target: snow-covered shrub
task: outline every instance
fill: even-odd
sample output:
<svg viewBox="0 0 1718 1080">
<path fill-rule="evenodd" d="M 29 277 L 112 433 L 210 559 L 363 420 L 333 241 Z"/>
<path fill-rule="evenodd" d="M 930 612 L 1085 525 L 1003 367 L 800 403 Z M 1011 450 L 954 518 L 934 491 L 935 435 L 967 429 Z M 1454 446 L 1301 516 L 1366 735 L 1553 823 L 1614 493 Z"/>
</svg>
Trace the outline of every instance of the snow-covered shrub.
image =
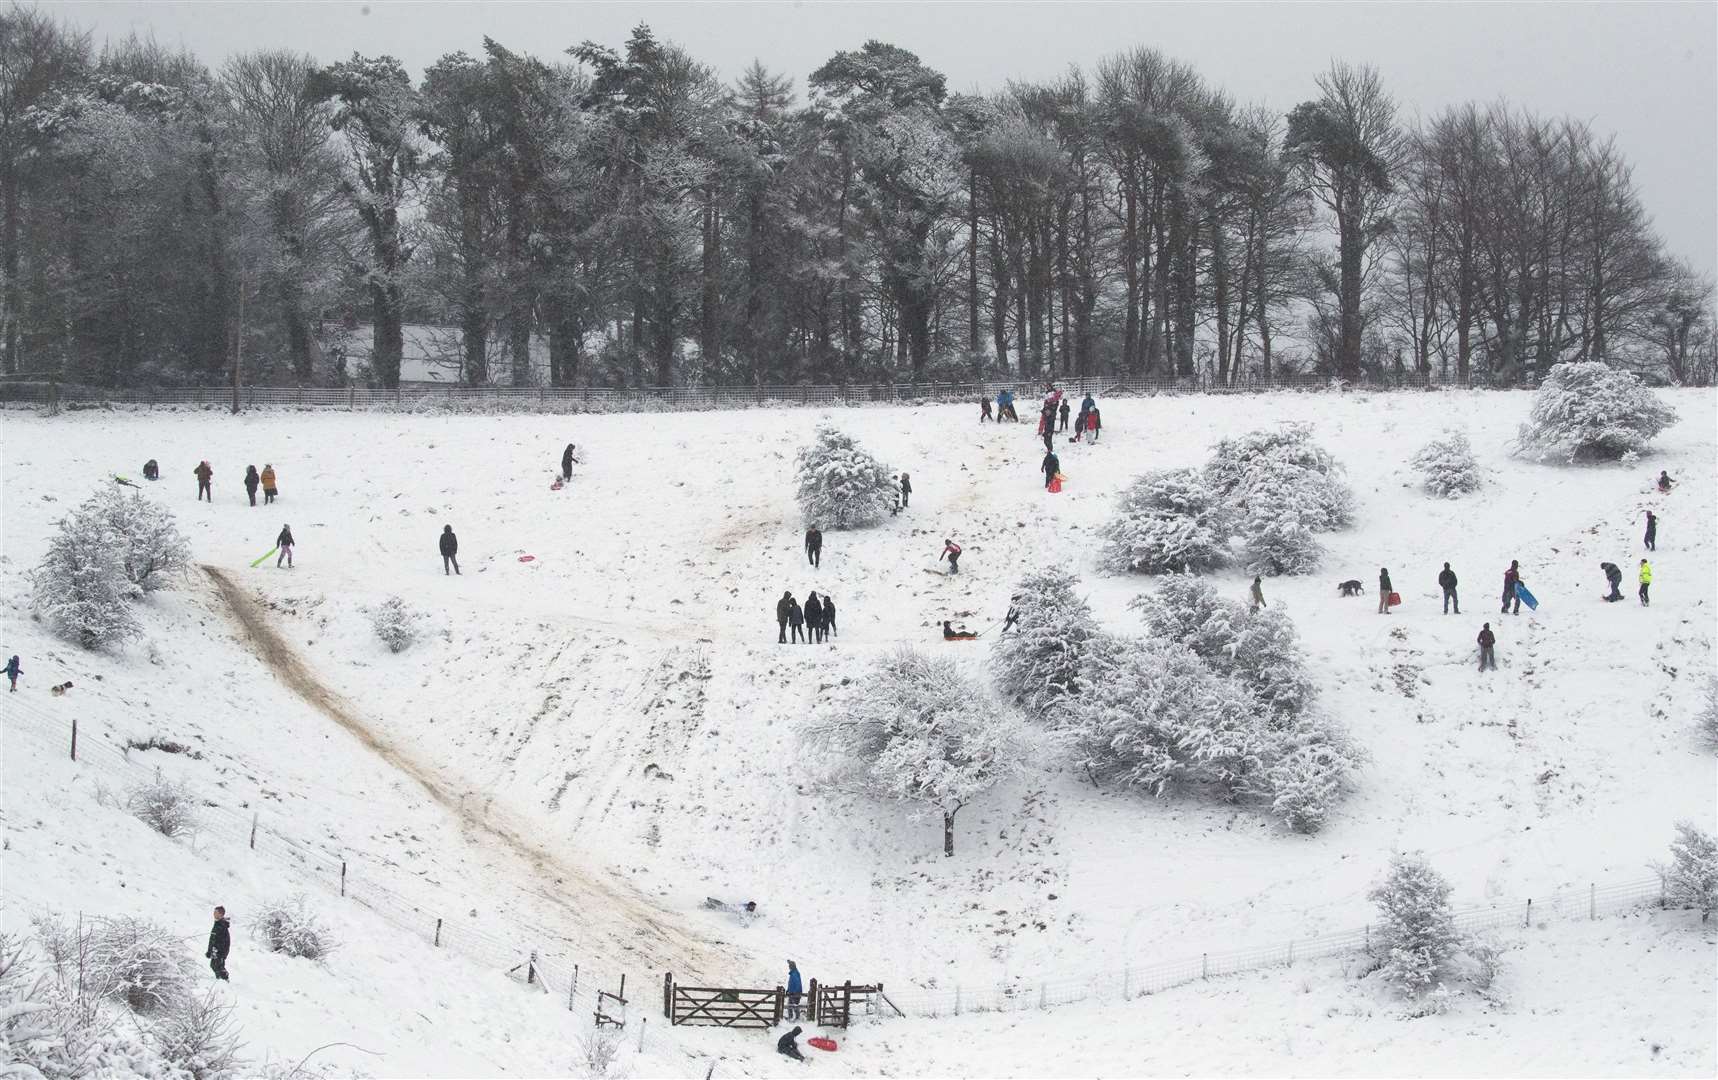
<svg viewBox="0 0 1718 1080">
<path fill-rule="evenodd" d="M 1478 464 L 1465 433 L 1452 430 L 1426 444 L 1413 457 L 1411 465 L 1422 474 L 1423 489 L 1436 497 L 1452 499 L 1477 490 L 1482 486 L 1483 480 Z"/>
<path fill-rule="evenodd" d="M 1378 905 L 1381 920 L 1378 938 L 1385 953 L 1379 971 L 1385 980 L 1409 996 L 1419 997 L 1438 986 L 1460 943 L 1449 905 L 1450 884 L 1418 852 L 1394 855 L 1387 875 L 1367 895 Z"/>
<path fill-rule="evenodd" d="M 126 810 L 164 836 L 173 838 L 192 832 L 196 823 L 196 799 L 184 782 L 166 779 L 158 769 L 153 777 L 132 787 L 127 793 L 124 806 Z"/>
<path fill-rule="evenodd" d="M 1534 398 L 1528 423 L 1521 425 L 1516 452 L 1540 460 L 1556 456 L 1570 462 L 1589 460 L 1614 460 L 1643 452 L 1654 437 L 1679 420 L 1678 415 L 1632 374 L 1599 361 L 1558 364 L 1551 369 Z"/>
<path fill-rule="evenodd" d="M 118 560 L 127 580 L 146 592 L 171 587 L 190 563 L 190 546 L 177 529 L 174 515 L 167 507 L 136 494 L 127 495 L 116 488 L 103 488 L 78 508 L 76 514 L 83 529 L 96 529 L 116 543 Z"/>
<path fill-rule="evenodd" d="M 1353 493 L 1340 478 L 1341 469 L 1331 454 L 1312 441 L 1310 426 L 1290 423 L 1218 442 L 1203 474 L 1215 497 L 1228 507 L 1234 530 L 1246 548 L 1245 565 L 1249 572 L 1261 574 L 1305 574 L 1316 568 L 1323 554 L 1314 534 L 1348 526 L 1353 516 Z"/>
<path fill-rule="evenodd" d="M 1272 812 L 1297 832 L 1314 833 L 1320 829 L 1344 792 L 1350 787 L 1362 754 L 1342 730 L 1318 717 L 1302 717 L 1291 728 L 1271 732 L 1270 764 L 1264 769 L 1257 786 L 1258 793 L 1270 799 Z"/>
<path fill-rule="evenodd" d="M 1028 575 L 1019 582 L 1012 604 L 1021 616 L 1015 629 L 998 637 L 990 658 L 999 692 L 1020 705 L 1032 716 L 1041 718 L 1066 698 L 1079 697 L 1090 673 L 1109 647 L 1109 641 L 1097 627 L 1089 605 L 1077 593 L 1078 581 L 1073 575 L 1056 567 Z"/>
<path fill-rule="evenodd" d="M 116 998 L 141 1015 L 167 1013 L 185 1002 L 192 972 L 182 943 L 165 928 L 144 918 L 122 917 L 99 924 L 92 935 L 86 976 L 102 996 Z"/>
<path fill-rule="evenodd" d="M 308 909 L 305 897 L 301 895 L 266 903 L 255 913 L 252 923 L 252 935 L 272 952 L 315 960 L 324 958 L 335 946 L 332 934 Z"/>
<path fill-rule="evenodd" d="M 1285 613 L 1272 607 L 1251 612 L 1245 604 L 1222 597 L 1213 584 L 1190 575 L 1164 576 L 1157 594 L 1140 596 L 1130 606 L 1142 615 L 1152 638 L 1183 644 L 1220 674 L 1237 678 L 1256 694 L 1262 707 L 1284 716 L 1301 713 L 1311 702 L 1315 693 L 1293 623 Z"/>
<path fill-rule="evenodd" d="M 953 661 L 903 649 L 876 662 L 866 677 L 807 728 L 806 737 L 829 747 L 833 757 L 855 771 L 860 788 L 875 795 L 917 805 L 921 813 L 941 812 L 944 828 L 944 855 L 954 855 L 954 818 L 962 807 L 998 783 L 1025 770 L 1039 742 L 1014 713 L 988 697 L 980 686 L 963 676 Z"/>
<path fill-rule="evenodd" d="M 231 1019 L 232 1006 L 219 1000 L 212 989 L 201 998 L 190 994 L 168 1014 L 153 1025 L 151 1030 L 162 1057 L 194 1080 L 222 1080 L 237 1073 L 241 1065 L 238 1038 Z"/>
<path fill-rule="evenodd" d="M 895 504 L 899 486 L 888 468 L 861 448 L 852 437 L 829 425 L 820 425 L 815 431 L 813 442 L 798 452 L 796 473 L 797 497 L 805 521 L 829 529 L 857 528 L 873 524 L 885 517 Z"/>
<path fill-rule="evenodd" d="M 48 620 L 59 634 L 90 650 L 116 645 L 140 632 L 141 627 L 130 605 L 141 589 L 129 581 L 119 556 L 118 539 L 110 532 L 85 522 L 75 513 L 61 520 L 43 559 L 30 574 L 33 610 Z"/>
<path fill-rule="evenodd" d="M 1705 687 L 1703 700 L 1696 717 L 1698 726 L 1711 745 L 1718 746 L 1718 677 L 1709 677 Z"/>
<path fill-rule="evenodd" d="M 401 597 L 393 596 L 370 610 L 371 623 L 378 637 L 394 653 L 400 653 L 414 643 L 418 634 L 418 626 L 421 616 L 407 606 Z"/>
<path fill-rule="evenodd" d="M 586 1070 L 584 1075 L 595 1080 L 608 1077 L 618 1059 L 621 1047 L 619 1034 L 612 1030 L 594 1030 L 591 1034 L 579 1038 L 580 1055 Z"/>
<path fill-rule="evenodd" d="M 1718 908 L 1718 841 L 1692 821 L 1681 821 L 1676 824 L 1677 836 L 1671 843 L 1671 861 L 1654 866 L 1663 884 L 1666 902 L 1679 907 L 1693 908 L 1700 911 L 1704 923 Z"/>
<path fill-rule="evenodd" d="M 30 962 L 25 946 L 0 933 L 0 1076 L 67 1078 L 87 1076 L 88 1057 L 80 1052 L 58 989 L 47 973 Z"/>
<path fill-rule="evenodd" d="M 1167 572 L 1200 572 L 1220 566 L 1228 559 L 1228 521 L 1222 505 L 1197 468 L 1148 471 L 1133 481 L 1120 498 L 1115 514 L 1102 531 L 1104 544 L 1100 557 L 1105 568 L 1116 571 L 1155 574 Z"/>
</svg>

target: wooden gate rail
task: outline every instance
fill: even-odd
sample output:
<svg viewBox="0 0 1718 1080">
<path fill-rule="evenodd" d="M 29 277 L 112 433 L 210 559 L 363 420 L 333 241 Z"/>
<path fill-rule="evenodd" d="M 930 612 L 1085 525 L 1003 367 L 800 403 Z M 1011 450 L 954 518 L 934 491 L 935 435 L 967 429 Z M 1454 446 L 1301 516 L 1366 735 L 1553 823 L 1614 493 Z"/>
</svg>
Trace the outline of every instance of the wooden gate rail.
<svg viewBox="0 0 1718 1080">
<path fill-rule="evenodd" d="M 785 991 L 779 986 L 772 989 L 750 988 L 691 987 L 674 984 L 671 973 L 664 973 L 664 1013 L 673 1026 L 718 1026 L 736 1028 L 769 1028 L 781 1023 L 784 1009 Z"/>
<path fill-rule="evenodd" d="M 883 999 L 896 1013 L 900 1011 L 883 995 L 883 984 L 855 985 L 849 981 L 839 985 L 820 985 L 814 978 L 810 984 L 810 1021 L 818 1026 L 845 1028 L 850 1026 L 855 998 L 867 1011 L 874 1011 L 876 999 Z"/>
</svg>

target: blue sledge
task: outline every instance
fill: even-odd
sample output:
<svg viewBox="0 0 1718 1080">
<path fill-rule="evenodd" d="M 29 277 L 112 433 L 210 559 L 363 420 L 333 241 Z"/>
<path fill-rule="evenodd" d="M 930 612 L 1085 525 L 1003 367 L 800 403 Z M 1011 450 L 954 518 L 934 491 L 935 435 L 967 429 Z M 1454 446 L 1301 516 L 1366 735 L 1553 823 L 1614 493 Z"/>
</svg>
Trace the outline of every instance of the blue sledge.
<svg viewBox="0 0 1718 1080">
<path fill-rule="evenodd" d="M 1523 585 L 1517 584 L 1515 588 L 1515 594 L 1521 603 L 1527 606 L 1531 610 L 1536 610 L 1538 605 L 1537 601 L 1533 594 Z"/>
</svg>

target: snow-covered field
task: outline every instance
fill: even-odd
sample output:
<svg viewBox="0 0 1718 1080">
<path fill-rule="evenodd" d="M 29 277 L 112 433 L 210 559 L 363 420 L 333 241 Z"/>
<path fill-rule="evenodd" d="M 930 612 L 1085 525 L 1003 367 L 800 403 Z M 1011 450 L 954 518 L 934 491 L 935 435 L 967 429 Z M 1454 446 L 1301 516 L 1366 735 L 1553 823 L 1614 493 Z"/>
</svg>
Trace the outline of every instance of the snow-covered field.
<svg viewBox="0 0 1718 1080">
<path fill-rule="evenodd" d="M 668 1029 L 656 1007 L 663 970 L 710 985 L 775 985 L 789 956 L 822 980 L 882 981 L 909 1012 L 1121 968 L 1346 930 L 1373 918 L 1365 895 L 1394 850 L 1423 849 L 1469 905 L 1649 876 L 1679 818 L 1718 819 L 1713 759 L 1691 724 L 1702 681 L 1714 668 L 1715 408 L 1711 392 L 1664 392 L 1683 417 L 1639 463 L 1574 469 L 1510 459 L 1507 444 L 1529 407 L 1526 393 L 1287 395 L 1109 400 L 1098 446 L 1059 446 L 1067 491 L 1045 494 L 1030 425 L 978 425 L 975 406 L 579 417 L 421 417 L 310 413 L 108 412 L 4 417 L 3 649 L 24 659 L 14 715 L 33 731 L 75 712 L 86 740 L 171 737 L 203 756 L 144 754 L 222 810 L 259 817 L 463 930 L 540 949 L 610 987 L 625 971 L 635 1017 L 652 1016 L 634 1075 L 783 1072 L 762 1035 Z M 1202 463 L 1216 439 L 1282 420 L 1305 420 L 1345 466 L 1360 503 L 1355 528 L 1328 536 L 1324 572 L 1264 583 L 1303 635 L 1324 708 L 1344 721 L 1372 756 L 1354 795 L 1310 838 L 1251 809 L 1114 792 L 1046 767 L 961 812 L 955 858 L 942 857 L 940 823 L 828 790 L 796 730 L 830 689 L 897 645 L 953 651 L 980 676 L 990 642 L 943 644 L 941 620 L 993 625 L 1021 573 L 1053 563 L 1077 570 L 1106 625 L 1141 632 L 1126 606 L 1149 582 L 1096 573 L 1097 532 L 1122 485 L 1145 468 Z M 1504 971 L 1491 995 L 1418 1020 L 1333 960 L 1218 980 L 1120 1004 L 867 1025 L 817 1066 L 865 1074 L 1712 1074 L 1717 1070 L 1714 933 L 1678 913 L 1561 923 L 1504 936 Z M 4 921 L 13 929 L 37 911 L 152 915 L 182 931 L 198 955 L 212 903 L 235 913 L 232 995 L 253 1054 L 291 1060 L 336 1040 L 323 1059 L 378 1075 L 579 1073 L 589 1016 L 426 942 L 219 838 L 171 843 L 97 800 L 91 770 L 6 727 Z M 143 604 L 145 638 L 110 656 L 73 649 L 25 618 L 28 570 L 58 518 L 114 473 L 135 477 L 152 456 L 164 473 L 145 493 L 173 507 L 200 563 L 226 576 L 279 641 L 246 634 L 206 572 Z M 826 533 L 821 568 L 806 566 L 791 479 L 794 452 L 827 417 L 914 482 L 912 507 L 873 530 Z M 269 956 L 248 944 L 246 909 L 307 891 L 347 944 L 321 966 Z M 1446 503 L 1422 494 L 1406 459 L 1447 425 L 1465 430 L 1494 482 L 1474 496 Z M 777 645 L 772 606 L 784 589 L 835 596 L 841 635 L 829 646 Z M 365 610 L 393 595 L 424 613 L 424 636 L 397 656 L 378 642 Z M 1646 508 L 1660 514 L 1652 608 L 1631 598 Z M 1538 613 L 1499 618 L 1493 605 L 1512 557 L 1541 601 Z M 277 468 L 282 502 L 251 509 L 239 484 L 245 464 Z M 298 541 L 296 569 L 248 566 L 289 522 Z M 1447 559 L 1460 576 L 1464 615 L 1440 615 L 1436 573 Z M 1475 671 L 1473 638 L 1487 619 L 1498 633 L 1499 672 Z M 1387 566 L 1406 603 L 1386 619 L 1371 601 L 1378 568 Z M 445 523 L 458 532 L 463 576 L 444 577 L 435 541 Z M 1628 603 L 1601 604 L 1603 559 L 1625 567 Z M 930 575 L 945 536 L 966 548 L 958 578 Z M 748 924 L 701 907 L 706 896 L 761 904 Z M 203 457 L 215 467 L 214 504 L 195 502 L 191 468 Z M 583 459 L 565 491 L 548 486 L 568 440 Z M 1667 495 L 1651 489 L 1660 467 L 1683 481 Z M 1344 578 L 1367 583 L 1361 599 L 1337 597 Z M 1216 579 L 1239 599 L 1249 578 Z"/>
</svg>

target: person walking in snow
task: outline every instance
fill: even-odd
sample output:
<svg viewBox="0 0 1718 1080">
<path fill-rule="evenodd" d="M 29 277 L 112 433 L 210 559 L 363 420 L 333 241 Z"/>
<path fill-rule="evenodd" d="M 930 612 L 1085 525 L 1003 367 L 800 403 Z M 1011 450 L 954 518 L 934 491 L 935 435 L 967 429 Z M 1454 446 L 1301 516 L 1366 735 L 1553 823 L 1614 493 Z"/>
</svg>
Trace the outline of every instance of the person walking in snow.
<svg viewBox="0 0 1718 1080">
<path fill-rule="evenodd" d="M 1017 593 L 1012 598 L 1000 633 L 1006 633 L 1008 629 L 1017 625 L 1020 619 L 1017 603 L 1019 597 Z"/>
<path fill-rule="evenodd" d="M 808 559 L 808 563 L 817 568 L 820 564 L 820 555 L 823 536 L 815 522 L 806 532 L 804 540 L 804 549 Z"/>
<path fill-rule="evenodd" d="M 246 474 L 243 481 L 248 497 L 250 505 L 254 507 L 256 503 L 256 495 L 260 482 L 260 477 L 254 465 L 248 465 Z"/>
<path fill-rule="evenodd" d="M 1496 670 L 1496 663 L 1494 651 L 1495 636 L 1488 623 L 1483 624 L 1482 629 L 1477 638 L 1479 649 L 1479 670 L 1483 672 L 1489 666 L 1491 670 Z"/>
<path fill-rule="evenodd" d="M 212 469 L 207 461 L 203 459 L 193 471 L 198 480 L 198 501 L 202 501 L 206 497 L 212 504 Z"/>
<path fill-rule="evenodd" d="M 801 975 L 794 961 L 788 960 L 788 974 L 786 983 L 787 1003 L 786 1018 L 795 1021 L 800 1020 L 800 1003 L 803 992 L 803 984 Z"/>
<path fill-rule="evenodd" d="M 940 563 L 945 557 L 949 562 L 949 575 L 958 574 L 958 561 L 961 554 L 961 547 L 945 537 L 945 547 L 939 558 Z"/>
<path fill-rule="evenodd" d="M 230 923 L 226 916 L 224 906 L 216 906 L 213 910 L 213 924 L 209 937 L 206 952 L 206 957 L 217 980 L 229 981 L 225 963 L 230 950 Z"/>
<path fill-rule="evenodd" d="M 1389 614 L 1389 601 L 1390 595 L 1393 590 L 1390 578 L 1386 568 L 1381 568 L 1379 578 L 1379 604 L 1378 613 Z"/>
<path fill-rule="evenodd" d="M 1081 402 L 1081 412 L 1088 413 L 1097 407 L 1094 398 L 1088 393 Z"/>
<path fill-rule="evenodd" d="M 1449 614 L 1453 605 L 1455 614 L 1460 614 L 1457 592 L 1457 576 L 1453 571 L 1449 562 L 1445 562 L 1437 580 L 1443 594 L 1443 614 Z"/>
<path fill-rule="evenodd" d="M 832 598 L 826 593 L 823 598 L 823 621 L 827 634 L 833 634 L 838 636 L 838 628 L 836 624 L 836 609 Z"/>
<path fill-rule="evenodd" d="M 16 692 L 16 685 L 18 677 L 23 673 L 20 664 L 20 657 L 16 654 L 9 658 L 5 666 L 5 672 L 9 681 L 9 692 Z"/>
<path fill-rule="evenodd" d="M 1660 492 L 1668 492 L 1674 483 L 1665 470 L 1661 470 L 1661 474 L 1657 481 L 1657 487 Z"/>
<path fill-rule="evenodd" d="M 1059 407 L 1060 431 L 1067 431 L 1068 427 L 1071 410 L 1069 402 L 1063 399 Z"/>
<path fill-rule="evenodd" d="M 277 558 L 277 569 L 281 566 L 283 561 L 288 568 L 292 568 L 294 540 L 289 525 L 283 525 L 283 528 L 277 538 L 276 544 L 279 551 Z"/>
<path fill-rule="evenodd" d="M 563 483 L 570 481 L 572 465 L 577 462 L 575 455 L 575 444 L 569 443 L 564 449 L 561 459 L 560 475 Z"/>
<path fill-rule="evenodd" d="M 1256 575 L 1252 582 L 1250 589 L 1250 594 L 1252 610 L 1257 610 L 1267 606 L 1262 590 L 1262 576 Z"/>
<path fill-rule="evenodd" d="M 1644 538 L 1644 544 L 1647 550 L 1656 550 L 1656 532 L 1658 519 L 1652 511 L 1646 511 L 1646 524 Z"/>
<path fill-rule="evenodd" d="M 451 573 L 456 575 L 461 574 L 457 560 L 458 541 L 450 525 L 444 525 L 444 530 L 439 539 L 439 550 L 444 562 L 444 576 L 448 574 L 451 565 Z"/>
<path fill-rule="evenodd" d="M 1094 444 L 1098 441 L 1101 431 L 1101 417 L 1098 409 L 1094 406 L 1087 414 L 1086 429 L 1092 436 L 1092 440 Z"/>
<path fill-rule="evenodd" d="M 796 1038 L 802 1032 L 803 1028 L 797 1025 L 778 1039 L 776 1048 L 778 1053 L 798 1061 L 806 1061 L 797 1045 Z"/>
<path fill-rule="evenodd" d="M 264 505 L 273 504 L 278 495 L 277 476 L 271 464 L 265 463 L 260 478 L 264 496 Z"/>
<path fill-rule="evenodd" d="M 1039 430 L 1045 446 L 1046 453 L 1052 452 L 1056 421 L 1055 410 L 1047 407 L 1041 416 Z"/>
<path fill-rule="evenodd" d="M 778 622 L 778 643 L 788 643 L 787 632 L 791 614 L 796 605 L 790 591 L 784 591 L 782 598 L 776 603 L 776 615 Z"/>
<path fill-rule="evenodd" d="M 910 496 L 912 492 L 912 487 L 909 474 L 902 472 L 900 479 L 901 505 L 904 510 L 910 503 Z"/>
<path fill-rule="evenodd" d="M 1052 451 L 1048 451 L 1041 464 L 1041 471 L 1044 475 L 1046 490 L 1050 487 L 1055 477 L 1059 472 L 1060 465 L 1058 456 Z"/>
<path fill-rule="evenodd" d="M 988 393 L 980 398 L 981 412 L 981 423 L 992 420 L 992 411 L 991 402 Z"/>
<path fill-rule="evenodd" d="M 822 632 L 823 618 L 823 607 L 816 593 L 812 591 L 808 596 L 804 606 L 803 612 L 807 628 L 807 643 L 818 643 Z"/>
<path fill-rule="evenodd" d="M 1620 592 L 1620 583 L 1622 579 L 1622 572 L 1616 564 L 1609 562 L 1601 562 L 1600 566 L 1605 576 L 1610 592 L 1603 598 L 1608 602 L 1616 602 L 1624 598 Z"/>
<path fill-rule="evenodd" d="M 1073 443 L 1078 443 L 1083 441 L 1083 435 L 1086 430 L 1089 419 L 1088 411 L 1082 410 L 1076 417 L 1074 425 L 1074 432 L 1069 441 Z"/>
<path fill-rule="evenodd" d="M 788 613 L 790 643 L 806 643 L 806 637 L 804 632 L 805 614 L 798 601 L 791 601 Z"/>
<path fill-rule="evenodd" d="M 1521 578 L 1518 560 L 1512 560 L 1509 568 L 1504 575 L 1501 613 L 1506 614 L 1510 613 L 1511 600 L 1514 604 L 1514 614 L 1519 616 L 1520 600 L 1516 590 Z"/>
<path fill-rule="evenodd" d="M 1640 563 L 1638 596 L 1642 607 L 1650 604 L 1649 590 L 1653 578 L 1652 569 L 1647 559 L 1643 558 Z"/>
<path fill-rule="evenodd" d="M 1013 422 L 1020 422 L 1014 404 L 1014 397 L 1011 390 L 1004 389 L 999 391 L 997 399 L 998 407 L 997 417 L 999 422 L 1005 417 Z"/>
</svg>

